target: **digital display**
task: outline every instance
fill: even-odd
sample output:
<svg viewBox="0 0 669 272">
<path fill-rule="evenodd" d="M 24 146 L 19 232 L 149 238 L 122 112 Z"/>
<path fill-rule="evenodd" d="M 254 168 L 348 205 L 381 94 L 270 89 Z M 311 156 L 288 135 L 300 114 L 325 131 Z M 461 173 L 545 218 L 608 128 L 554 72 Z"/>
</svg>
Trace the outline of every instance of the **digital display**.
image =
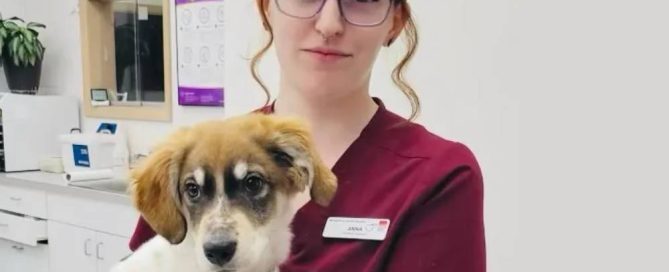
<svg viewBox="0 0 669 272">
<path fill-rule="evenodd" d="M 91 99 L 94 101 L 107 101 L 108 99 L 107 89 L 91 89 Z"/>
</svg>

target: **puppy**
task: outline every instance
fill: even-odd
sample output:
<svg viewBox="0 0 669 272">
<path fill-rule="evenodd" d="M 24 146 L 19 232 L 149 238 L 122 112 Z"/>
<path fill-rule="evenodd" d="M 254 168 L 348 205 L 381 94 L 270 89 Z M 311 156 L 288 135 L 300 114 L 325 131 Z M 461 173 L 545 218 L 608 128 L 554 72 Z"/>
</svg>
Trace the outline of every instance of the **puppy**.
<svg viewBox="0 0 669 272">
<path fill-rule="evenodd" d="M 201 271 L 272 272 L 288 257 L 292 235 L 289 226 L 296 211 L 309 197 L 319 205 L 328 205 L 336 190 L 336 177 L 323 163 L 315 150 L 307 129 L 300 120 L 261 114 L 248 114 L 219 121 L 209 121 L 176 131 L 149 156 L 143 165 L 132 173 L 131 191 L 134 204 L 146 221 L 158 235 L 147 242 L 114 268 L 114 272 L 143 271 Z"/>
</svg>

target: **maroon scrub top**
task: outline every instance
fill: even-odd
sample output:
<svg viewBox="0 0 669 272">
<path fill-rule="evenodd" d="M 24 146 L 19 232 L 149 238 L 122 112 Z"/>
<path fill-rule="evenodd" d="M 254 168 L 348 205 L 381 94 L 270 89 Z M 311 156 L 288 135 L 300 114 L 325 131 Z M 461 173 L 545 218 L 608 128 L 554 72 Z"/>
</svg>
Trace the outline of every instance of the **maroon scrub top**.
<svg viewBox="0 0 669 272">
<path fill-rule="evenodd" d="M 387 271 L 409 272 L 430 271 L 457 272 L 486 272 L 486 250 L 483 215 L 483 187 L 482 174 L 475 156 L 466 145 L 445 139 L 433 134 L 420 125 L 408 122 L 403 118 L 386 109 L 381 100 L 374 98 L 379 107 L 369 123 L 334 165 L 332 170 L 338 178 L 338 190 L 330 206 L 322 207 L 310 201 L 297 212 L 292 228 L 295 235 L 289 259 L 280 267 L 282 271 Z M 383 241 L 323 238 L 323 230 L 328 217 L 377 218 L 390 220 L 387 236 Z M 130 243 L 132 251 L 155 234 L 141 217 Z M 272 105 L 259 110 L 271 114 L 273 110 Z"/>
</svg>

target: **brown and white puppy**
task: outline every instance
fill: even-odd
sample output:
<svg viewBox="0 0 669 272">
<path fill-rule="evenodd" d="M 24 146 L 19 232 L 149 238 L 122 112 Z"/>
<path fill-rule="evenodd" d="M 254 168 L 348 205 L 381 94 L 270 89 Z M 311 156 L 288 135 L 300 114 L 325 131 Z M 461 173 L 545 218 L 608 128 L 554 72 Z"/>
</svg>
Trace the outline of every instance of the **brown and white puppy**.
<svg viewBox="0 0 669 272">
<path fill-rule="evenodd" d="M 209 121 L 176 131 L 150 155 L 142 166 L 134 171 L 131 187 L 134 204 L 148 223 L 159 235 L 146 243 L 112 271 L 249 271 L 260 272 L 273 271 L 288 255 L 292 236 L 290 224 L 296 211 L 305 201 L 299 197 L 304 192 L 320 205 L 328 205 L 336 190 L 336 177 L 323 163 L 315 150 L 307 128 L 297 119 L 259 114 L 249 114 L 220 121 Z"/>
</svg>

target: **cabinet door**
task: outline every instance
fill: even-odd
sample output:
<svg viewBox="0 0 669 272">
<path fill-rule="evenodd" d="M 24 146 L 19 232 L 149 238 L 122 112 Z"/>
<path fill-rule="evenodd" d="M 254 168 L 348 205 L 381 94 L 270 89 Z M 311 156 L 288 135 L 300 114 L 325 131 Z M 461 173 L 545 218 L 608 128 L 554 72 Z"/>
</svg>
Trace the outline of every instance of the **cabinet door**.
<svg viewBox="0 0 669 272">
<path fill-rule="evenodd" d="M 128 246 L 129 238 L 122 237 L 103 233 L 97 233 L 96 247 L 97 271 L 100 272 L 107 272 L 123 258 L 127 256 L 131 253 Z"/>
<path fill-rule="evenodd" d="M 11 245 L 9 241 L 2 239 L 0 239 L 0 271 L 6 271 L 10 268 L 8 268 L 11 263 L 12 259 L 12 253 L 13 253 Z"/>
<path fill-rule="evenodd" d="M 47 249 L 46 245 L 30 246 L 8 240 L 0 239 L 0 271 L 7 272 L 47 272 L 48 266 Z"/>
<path fill-rule="evenodd" d="M 94 231 L 89 230 L 68 225 L 52 221 L 48 221 L 49 248 L 49 271 L 88 272 L 96 271 L 96 254 L 95 250 L 96 244 L 96 236 Z"/>
</svg>

